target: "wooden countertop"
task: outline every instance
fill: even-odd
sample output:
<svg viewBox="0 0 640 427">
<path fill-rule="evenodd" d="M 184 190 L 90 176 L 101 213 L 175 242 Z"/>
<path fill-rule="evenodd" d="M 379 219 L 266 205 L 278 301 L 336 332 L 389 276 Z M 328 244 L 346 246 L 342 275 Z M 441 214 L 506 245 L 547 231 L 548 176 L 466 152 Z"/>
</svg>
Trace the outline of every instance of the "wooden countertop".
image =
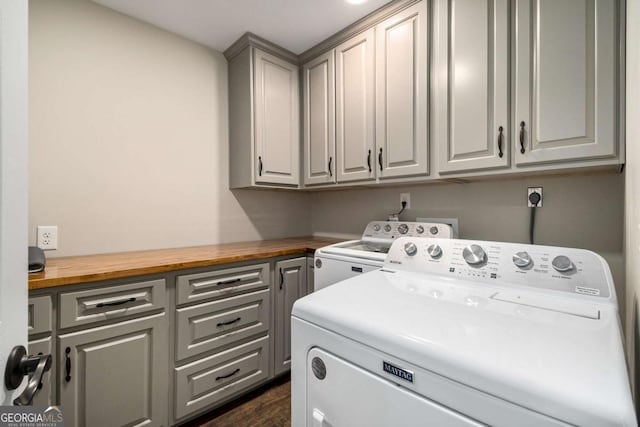
<svg viewBox="0 0 640 427">
<path fill-rule="evenodd" d="M 301 237 L 280 239 L 169 249 L 68 257 L 52 258 L 47 260 L 45 272 L 29 274 L 29 289 L 33 290 L 73 284 L 166 272 L 183 269 L 212 266 L 243 261 L 264 259 L 278 256 L 313 253 L 316 249 L 341 240 L 315 237 Z"/>
</svg>

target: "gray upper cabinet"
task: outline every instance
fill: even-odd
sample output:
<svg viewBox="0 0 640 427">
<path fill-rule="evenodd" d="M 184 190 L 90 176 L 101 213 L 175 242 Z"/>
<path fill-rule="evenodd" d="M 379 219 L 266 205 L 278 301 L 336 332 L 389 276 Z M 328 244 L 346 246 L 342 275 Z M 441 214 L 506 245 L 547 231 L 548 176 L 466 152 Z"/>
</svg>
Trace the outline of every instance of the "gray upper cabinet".
<svg viewBox="0 0 640 427">
<path fill-rule="evenodd" d="M 436 159 L 439 172 L 443 173 L 507 167 L 510 159 L 509 148 L 509 4 L 509 0 L 436 0 L 434 12 L 438 24 L 434 42 L 434 96 L 432 128 L 438 145 Z"/>
<path fill-rule="evenodd" d="M 307 257 L 302 257 L 288 260 L 280 261 L 275 264 L 275 272 L 276 276 L 274 290 L 275 288 L 275 329 L 274 334 L 275 350 L 274 354 L 275 366 L 274 374 L 277 375 L 290 369 L 291 357 L 291 314 L 293 305 L 296 300 L 307 294 Z"/>
<path fill-rule="evenodd" d="M 332 50 L 305 64 L 302 69 L 303 86 L 304 172 L 304 185 L 336 183 L 336 159 L 335 152 L 335 74 L 334 51 Z"/>
<path fill-rule="evenodd" d="M 376 158 L 374 135 L 375 131 L 374 72 L 374 29 L 372 28 L 346 41 L 335 48 L 336 76 L 336 114 L 337 178 L 338 182 L 358 181 L 374 179 L 375 175 Z"/>
<path fill-rule="evenodd" d="M 230 139 L 229 144 L 230 167 L 229 176 L 231 188 L 242 188 L 258 186 L 300 187 L 300 110 L 299 72 L 296 55 L 251 35 L 246 35 L 225 52 L 229 62 L 229 123 Z"/>
<path fill-rule="evenodd" d="M 300 118 L 299 109 L 299 94 L 298 67 L 264 51 L 255 48 L 254 52 L 255 122 L 255 130 L 256 152 L 258 159 L 255 166 L 257 170 L 257 182 L 276 184 L 299 185 L 299 153 L 300 147 L 299 122 Z"/>
<path fill-rule="evenodd" d="M 376 156 L 379 178 L 385 178 L 427 174 L 428 170 L 428 67 L 428 28 L 427 1 L 422 1 L 398 13 L 379 24 L 375 27 L 376 47 Z"/>
<path fill-rule="evenodd" d="M 618 156 L 618 57 L 620 48 L 618 39 L 619 3 L 614 0 L 516 0 L 515 86 L 515 116 L 513 145 L 516 165 L 523 165 L 614 157 Z"/>
</svg>

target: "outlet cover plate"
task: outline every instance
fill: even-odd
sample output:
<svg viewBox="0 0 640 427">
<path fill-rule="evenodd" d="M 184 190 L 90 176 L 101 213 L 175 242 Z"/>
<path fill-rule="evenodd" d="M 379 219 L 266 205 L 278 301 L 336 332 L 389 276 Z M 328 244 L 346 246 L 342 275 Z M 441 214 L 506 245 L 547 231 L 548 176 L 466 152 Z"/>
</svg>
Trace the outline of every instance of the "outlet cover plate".
<svg viewBox="0 0 640 427">
<path fill-rule="evenodd" d="M 58 245 L 57 246 L 58 238 L 58 226 L 37 226 L 37 234 L 36 243 L 39 248 L 43 250 L 56 250 Z"/>
<path fill-rule="evenodd" d="M 536 207 L 541 208 L 543 205 L 543 188 L 541 187 L 528 187 L 527 192 L 527 206 L 530 207 Z M 528 196 L 534 192 L 538 192 L 540 195 L 540 202 L 535 206 L 531 203 Z"/>
</svg>

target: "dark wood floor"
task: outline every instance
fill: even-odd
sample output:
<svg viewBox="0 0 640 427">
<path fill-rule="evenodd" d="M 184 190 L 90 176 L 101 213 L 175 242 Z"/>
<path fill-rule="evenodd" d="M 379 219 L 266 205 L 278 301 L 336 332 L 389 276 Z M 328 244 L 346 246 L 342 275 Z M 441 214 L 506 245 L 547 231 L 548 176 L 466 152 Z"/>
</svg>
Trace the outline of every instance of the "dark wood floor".
<svg viewBox="0 0 640 427">
<path fill-rule="evenodd" d="M 247 395 L 192 421 L 184 425 L 191 427 L 241 427 L 245 426 L 258 427 L 287 427 L 291 425 L 290 415 L 291 411 L 290 390 L 290 376 L 285 376 Z"/>
</svg>

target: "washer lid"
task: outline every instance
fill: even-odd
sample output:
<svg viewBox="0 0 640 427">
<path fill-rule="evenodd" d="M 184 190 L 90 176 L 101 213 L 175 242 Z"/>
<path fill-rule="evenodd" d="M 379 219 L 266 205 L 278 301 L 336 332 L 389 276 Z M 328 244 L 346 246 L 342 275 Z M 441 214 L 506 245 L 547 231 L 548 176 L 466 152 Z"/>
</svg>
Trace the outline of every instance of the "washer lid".
<svg viewBox="0 0 640 427">
<path fill-rule="evenodd" d="M 574 299 L 564 311 L 561 298 L 554 296 L 548 307 L 536 307 L 542 297 L 537 293 L 524 304 L 493 297 L 502 289 L 486 285 L 408 272 L 395 272 L 382 269 L 349 279 L 314 293 L 296 302 L 292 315 L 459 382 L 525 407 L 576 425 L 626 425 L 634 416 L 616 308 L 608 304 L 586 306 L 584 311 L 576 309 Z M 599 316 L 579 315 L 571 312 L 592 313 L 596 307 Z"/>
</svg>

